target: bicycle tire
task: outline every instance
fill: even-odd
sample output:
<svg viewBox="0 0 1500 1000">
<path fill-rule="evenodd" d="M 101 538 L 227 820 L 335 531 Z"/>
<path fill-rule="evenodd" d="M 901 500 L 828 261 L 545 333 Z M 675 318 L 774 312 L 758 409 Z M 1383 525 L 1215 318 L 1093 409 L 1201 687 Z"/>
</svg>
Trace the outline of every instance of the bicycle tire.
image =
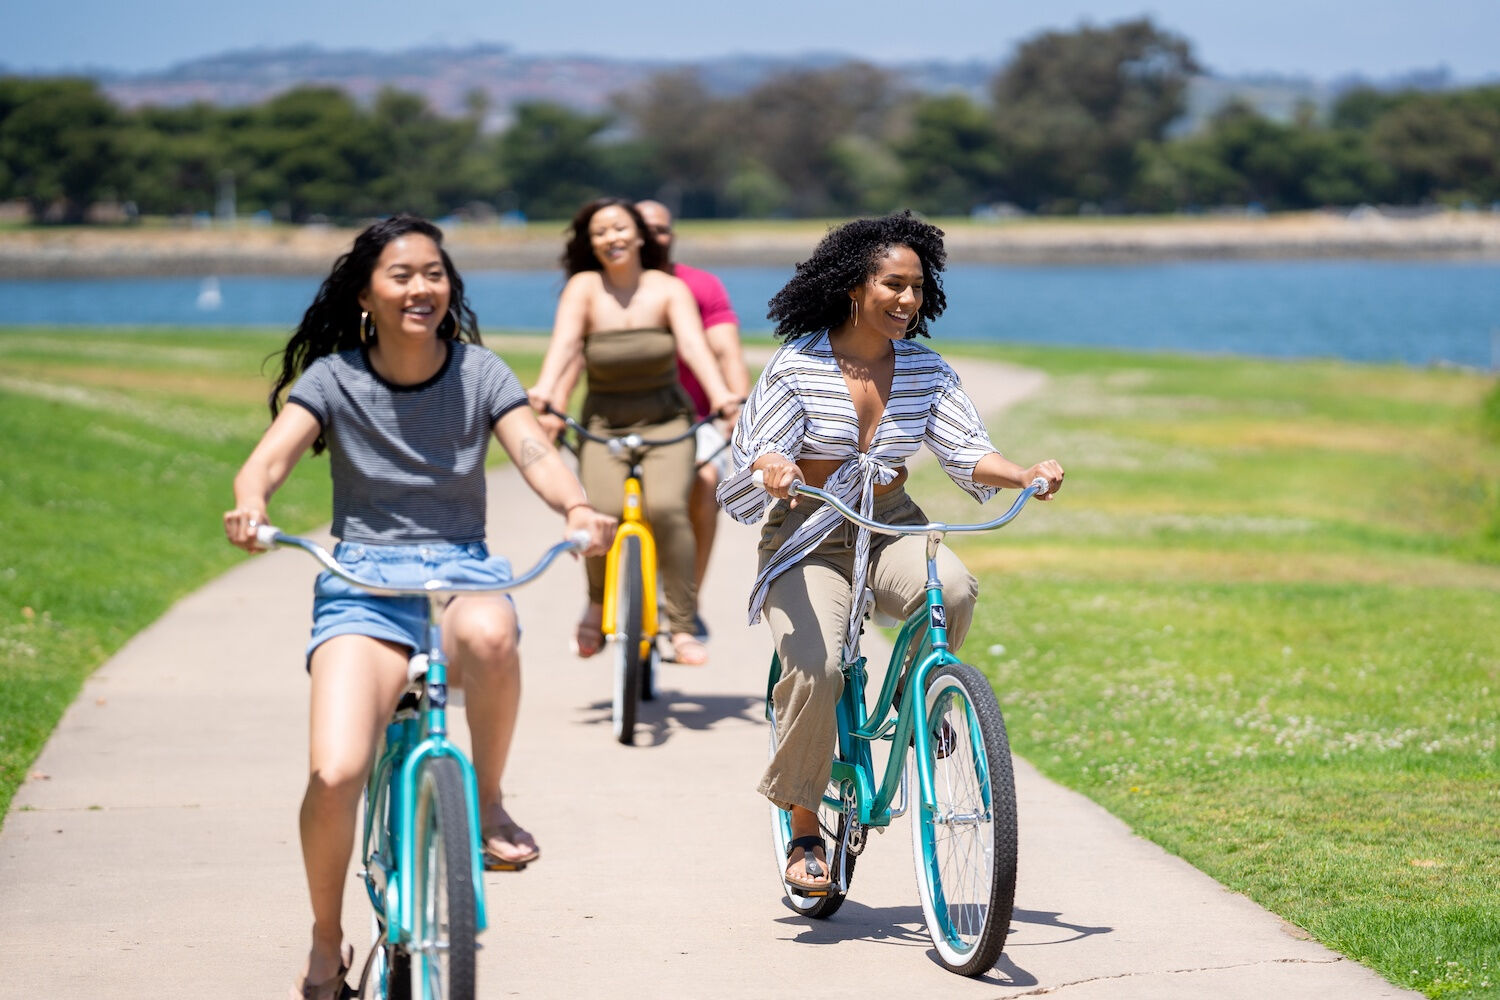
<svg viewBox="0 0 1500 1000">
<path fill-rule="evenodd" d="M 788 812 L 771 803 L 770 807 L 771 835 L 777 879 L 789 907 L 801 915 L 816 919 L 827 919 L 839 910 L 847 896 L 847 889 L 852 882 L 856 857 L 840 848 L 848 821 L 847 815 L 826 805 L 819 810 L 819 824 L 827 846 L 825 850 L 831 872 L 835 873 L 834 885 L 825 897 L 806 897 L 789 891 L 783 876 L 788 862 L 787 846 L 792 839 Z M 773 757 L 778 743 L 774 721 L 770 728 L 769 753 Z M 838 888 L 841 865 L 843 890 Z M 829 792 L 836 795 L 835 790 L 830 787 Z"/>
<path fill-rule="evenodd" d="M 940 666 L 929 677 L 926 693 L 929 738 L 916 740 L 916 753 L 927 752 L 933 771 L 934 808 L 930 809 L 918 793 L 912 809 L 913 852 L 919 893 L 927 929 L 943 966 L 964 976 L 981 975 L 993 967 L 1003 950 L 1013 914 L 1018 854 L 1016 804 L 1013 767 L 1004 721 L 992 687 L 974 667 L 957 663 Z"/>
<path fill-rule="evenodd" d="M 642 660 L 640 675 L 641 680 L 640 693 L 640 701 L 645 702 L 652 702 L 656 700 L 657 696 L 656 682 L 659 659 L 656 643 L 651 641 L 648 653 Z"/>
<path fill-rule="evenodd" d="M 623 541 L 617 564 L 615 621 L 614 650 L 614 668 L 613 720 L 615 737 L 622 745 L 633 746 L 642 684 L 641 673 L 641 653 L 643 598 L 641 543 L 638 537 L 627 537 Z"/>
<path fill-rule="evenodd" d="M 421 768 L 415 805 L 416 871 L 407 874 L 406 883 L 414 895 L 415 913 L 414 939 L 408 951 L 411 1000 L 473 1000 L 475 994 L 476 912 L 473 878 L 473 832 L 470 828 L 465 785 L 458 763 L 449 757 L 430 758 Z"/>
</svg>

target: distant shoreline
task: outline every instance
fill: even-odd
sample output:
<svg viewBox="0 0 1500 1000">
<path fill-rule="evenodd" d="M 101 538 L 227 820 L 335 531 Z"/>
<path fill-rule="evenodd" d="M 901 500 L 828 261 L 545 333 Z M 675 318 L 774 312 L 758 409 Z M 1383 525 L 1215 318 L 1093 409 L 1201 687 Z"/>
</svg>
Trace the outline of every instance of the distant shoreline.
<svg viewBox="0 0 1500 1000">
<path fill-rule="evenodd" d="M 1350 214 L 1304 213 L 1271 216 L 1066 219 L 1026 219 L 991 222 L 937 220 L 946 230 L 950 263 L 1043 264 L 1134 263 L 1171 260 L 1341 258 L 1404 259 L 1500 259 L 1500 212 L 1439 212 L 1406 219 L 1367 210 Z M 223 228 L 106 227 L 0 230 L 0 279 L 26 279 L 235 274 L 324 275 L 336 257 L 348 249 L 357 229 L 322 226 L 289 227 L 240 224 Z M 805 258 L 831 223 L 826 221 L 748 222 L 687 222 L 680 225 L 677 258 L 707 267 L 752 266 L 788 267 Z M 461 270 L 558 268 L 563 222 L 516 227 L 465 224 L 448 227 L 447 246 Z"/>
</svg>

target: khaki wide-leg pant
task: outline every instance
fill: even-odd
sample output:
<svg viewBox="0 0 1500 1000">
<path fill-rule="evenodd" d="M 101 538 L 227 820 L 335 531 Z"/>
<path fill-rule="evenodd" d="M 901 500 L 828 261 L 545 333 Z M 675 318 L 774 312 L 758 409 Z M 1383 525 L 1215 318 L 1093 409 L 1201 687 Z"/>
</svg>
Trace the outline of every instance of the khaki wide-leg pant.
<svg viewBox="0 0 1500 1000">
<path fill-rule="evenodd" d="M 841 646 L 855 597 L 851 588 L 854 553 L 854 528 L 848 524 L 833 531 L 818 547 L 771 582 L 763 613 L 771 629 L 782 673 L 772 693 L 778 745 L 757 789 L 783 810 L 795 805 L 817 811 L 827 784 L 836 743 L 836 705 L 843 689 Z M 903 621 L 925 601 L 926 537 L 874 535 L 867 579 L 879 610 Z M 939 578 L 943 581 L 950 649 L 962 645 L 971 622 L 979 584 L 945 544 L 937 554 Z M 778 502 L 769 513 L 760 539 L 759 556 L 762 567 L 816 507 L 817 503 L 803 497 L 794 511 Z M 927 518 L 905 492 L 899 489 L 875 499 L 873 519 L 891 523 L 926 523 Z"/>
</svg>

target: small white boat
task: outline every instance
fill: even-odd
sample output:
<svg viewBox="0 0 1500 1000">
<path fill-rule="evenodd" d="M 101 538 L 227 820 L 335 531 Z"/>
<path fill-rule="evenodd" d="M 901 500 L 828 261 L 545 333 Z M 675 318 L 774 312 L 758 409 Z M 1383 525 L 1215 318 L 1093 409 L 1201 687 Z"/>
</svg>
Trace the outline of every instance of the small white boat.
<svg viewBox="0 0 1500 1000">
<path fill-rule="evenodd" d="M 216 277 L 210 276 L 202 282 L 196 301 L 197 308 L 203 311 L 214 311 L 221 307 L 223 299 L 219 282 Z"/>
</svg>

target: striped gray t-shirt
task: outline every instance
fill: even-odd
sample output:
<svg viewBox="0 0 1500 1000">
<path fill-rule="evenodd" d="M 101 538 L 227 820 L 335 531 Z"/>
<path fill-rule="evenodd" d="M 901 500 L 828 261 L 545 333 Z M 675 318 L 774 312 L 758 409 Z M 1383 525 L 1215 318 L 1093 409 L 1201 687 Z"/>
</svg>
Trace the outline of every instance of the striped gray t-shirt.
<svg viewBox="0 0 1500 1000">
<path fill-rule="evenodd" d="M 342 540 L 381 544 L 416 544 L 435 541 L 460 544 L 485 540 L 485 457 L 494 425 L 505 413 L 528 402 L 518 378 L 500 358 L 484 347 L 453 341 L 441 369 L 426 382 L 409 386 L 391 385 L 374 372 L 363 350 L 350 350 L 317 359 L 296 382 L 287 399 L 311 412 L 321 424 L 328 447 L 333 488 L 333 534 Z"/>
</svg>

